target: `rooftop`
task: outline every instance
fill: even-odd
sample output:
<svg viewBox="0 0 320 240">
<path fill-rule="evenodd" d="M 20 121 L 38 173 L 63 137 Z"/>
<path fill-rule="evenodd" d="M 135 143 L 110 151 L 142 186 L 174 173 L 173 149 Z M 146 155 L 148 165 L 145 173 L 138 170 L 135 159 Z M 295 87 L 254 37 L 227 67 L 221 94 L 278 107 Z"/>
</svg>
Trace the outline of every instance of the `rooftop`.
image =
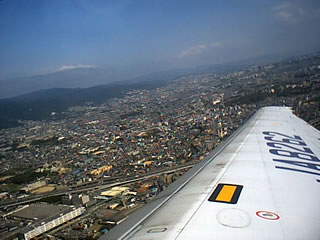
<svg viewBox="0 0 320 240">
<path fill-rule="evenodd" d="M 52 216 L 57 215 L 61 213 L 71 209 L 72 207 L 73 206 L 57 205 L 52 205 L 44 203 L 36 203 L 23 208 L 11 214 L 11 216 L 24 219 L 28 219 L 40 221 L 44 220 L 51 217 Z"/>
</svg>

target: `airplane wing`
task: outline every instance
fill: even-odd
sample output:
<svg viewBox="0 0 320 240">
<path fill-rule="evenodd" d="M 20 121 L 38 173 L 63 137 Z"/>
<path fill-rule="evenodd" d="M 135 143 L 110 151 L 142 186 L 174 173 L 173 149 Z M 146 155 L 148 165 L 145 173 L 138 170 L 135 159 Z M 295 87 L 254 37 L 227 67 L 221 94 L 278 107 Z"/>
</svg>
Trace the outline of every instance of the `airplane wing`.
<svg viewBox="0 0 320 240">
<path fill-rule="evenodd" d="M 154 200 L 131 215 L 123 222 L 101 237 L 101 239 L 128 239 L 132 240 L 155 239 L 238 239 L 311 239 L 320 240 L 320 132 L 297 117 L 287 107 L 266 107 L 259 110 L 255 115 L 203 160 L 157 196 Z"/>
</svg>

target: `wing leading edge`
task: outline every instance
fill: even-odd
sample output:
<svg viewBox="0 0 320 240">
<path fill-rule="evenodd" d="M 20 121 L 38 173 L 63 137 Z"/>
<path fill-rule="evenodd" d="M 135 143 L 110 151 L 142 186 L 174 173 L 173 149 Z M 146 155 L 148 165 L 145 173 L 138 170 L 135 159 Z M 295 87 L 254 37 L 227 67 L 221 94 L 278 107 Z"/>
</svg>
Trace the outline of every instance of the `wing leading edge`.
<svg viewBox="0 0 320 240">
<path fill-rule="evenodd" d="M 282 107 L 266 107 L 261 109 L 245 124 L 207 157 L 157 196 L 154 200 L 141 209 L 137 211 L 122 223 L 100 238 L 103 239 L 196 239 L 262 239 L 320 239 L 320 232 L 317 228 L 320 224 L 319 206 L 320 198 L 320 132 L 292 114 L 288 108 Z"/>
</svg>

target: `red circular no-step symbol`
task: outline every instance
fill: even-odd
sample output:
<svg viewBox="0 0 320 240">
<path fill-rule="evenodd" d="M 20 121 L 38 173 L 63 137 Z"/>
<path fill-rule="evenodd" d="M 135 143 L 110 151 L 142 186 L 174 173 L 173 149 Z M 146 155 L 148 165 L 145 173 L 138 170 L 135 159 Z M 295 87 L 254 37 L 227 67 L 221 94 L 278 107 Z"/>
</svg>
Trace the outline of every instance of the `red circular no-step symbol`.
<svg viewBox="0 0 320 240">
<path fill-rule="evenodd" d="M 262 219 L 273 220 L 277 220 L 281 217 L 275 213 L 267 211 L 259 211 L 255 213 L 257 214 L 256 215 L 259 217 L 264 218 Z"/>
</svg>

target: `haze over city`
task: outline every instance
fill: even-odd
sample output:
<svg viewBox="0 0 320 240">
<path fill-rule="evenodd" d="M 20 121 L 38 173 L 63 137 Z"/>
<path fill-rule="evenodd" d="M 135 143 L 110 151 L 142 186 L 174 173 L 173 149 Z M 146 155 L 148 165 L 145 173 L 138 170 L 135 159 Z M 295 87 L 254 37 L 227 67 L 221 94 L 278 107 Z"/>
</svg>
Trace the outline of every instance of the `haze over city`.
<svg viewBox="0 0 320 240">
<path fill-rule="evenodd" d="M 0 80 L 57 72 L 57 71 L 81 68 L 96 68 L 103 69 L 107 81 L 128 79 L 146 73 L 177 68 L 191 67 L 208 64 L 218 64 L 265 56 L 283 57 L 312 52 L 319 50 L 320 22 L 320 2 L 313 0 L 302 1 L 298 0 L 286 1 L 197 1 L 193 0 L 163 1 L 93 1 L 86 0 L 72 1 L 63 1 L 35 0 L 31 1 L 11 0 L 1 0 L 0 5 Z"/>
<path fill-rule="evenodd" d="M 38 240 L 187 239 L 273 239 L 297 239 L 320 240 L 320 216 L 314 213 L 320 202 L 320 27 L 320 0 L 261 0 L 257 1 L 239 0 L 219 1 L 207 0 L 0 0 L 0 240 Z"/>
</svg>

